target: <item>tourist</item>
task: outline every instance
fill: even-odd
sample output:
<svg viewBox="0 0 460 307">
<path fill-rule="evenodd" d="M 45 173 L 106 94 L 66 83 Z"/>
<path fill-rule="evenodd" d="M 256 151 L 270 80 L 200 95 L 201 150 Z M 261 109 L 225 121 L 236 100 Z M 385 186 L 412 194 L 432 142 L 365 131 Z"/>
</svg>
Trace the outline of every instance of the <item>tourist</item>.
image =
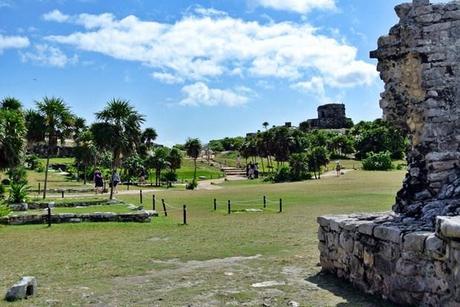
<svg viewBox="0 0 460 307">
<path fill-rule="evenodd" d="M 258 163 L 255 163 L 254 166 L 254 178 L 257 179 L 259 178 L 259 174 Z"/>
<path fill-rule="evenodd" d="M 336 169 L 337 177 L 339 177 L 341 173 L 341 168 L 340 161 L 337 161 L 336 164 Z"/>
<path fill-rule="evenodd" d="M 143 185 L 145 184 L 146 172 L 144 168 L 141 168 L 141 171 L 139 177 L 139 185 Z"/>
<path fill-rule="evenodd" d="M 113 190 L 113 193 L 118 193 L 118 184 L 119 184 L 121 180 L 119 175 L 115 170 L 112 175 L 112 179 L 111 182 Z"/>
<path fill-rule="evenodd" d="M 100 170 L 98 169 L 96 169 L 94 173 L 94 178 L 95 190 L 96 194 L 101 193 L 103 192 L 103 188 L 104 184 L 102 174 Z"/>
</svg>

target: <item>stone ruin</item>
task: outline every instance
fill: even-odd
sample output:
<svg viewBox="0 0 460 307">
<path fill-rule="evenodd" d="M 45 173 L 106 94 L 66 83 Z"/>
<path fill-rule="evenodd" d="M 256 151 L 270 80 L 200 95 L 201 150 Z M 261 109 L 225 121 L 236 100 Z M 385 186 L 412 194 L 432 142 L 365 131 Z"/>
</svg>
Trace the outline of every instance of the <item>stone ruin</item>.
<svg viewBox="0 0 460 307">
<path fill-rule="evenodd" d="M 460 306 L 460 0 L 444 4 L 430 4 L 428 0 L 413 0 L 413 2 L 399 5 L 394 9 L 401 21 L 391 29 L 389 35 L 379 38 L 377 51 L 371 52 L 371 57 L 378 59 L 378 71 L 386 86 L 380 104 L 384 114 L 384 119 L 403 129 L 410 137 L 412 147 L 407 156 L 408 171 L 401 190 L 397 194 L 393 213 L 381 214 L 362 214 L 319 217 L 317 221 L 320 225 L 318 233 L 321 265 L 323 270 L 349 281 L 366 293 L 377 294 L 396 303 L 429 306 Z"/>
<path fill-rule="evenodd" d="M 306 129 L 337 129 L 350 128 L 353 124 L 351 119 L 346 117 L 345 105 L 336 103 L 319 106 L 317 110 L 318 114 L 318 118 L 314 119 L 310 119 L 303 123 Z"/>
</svg>

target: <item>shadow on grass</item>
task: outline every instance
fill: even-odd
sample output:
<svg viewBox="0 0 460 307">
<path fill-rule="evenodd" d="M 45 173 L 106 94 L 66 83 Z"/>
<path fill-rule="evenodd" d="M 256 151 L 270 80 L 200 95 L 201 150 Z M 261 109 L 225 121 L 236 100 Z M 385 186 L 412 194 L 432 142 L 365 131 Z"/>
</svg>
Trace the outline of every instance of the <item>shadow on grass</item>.
<svg viewBox="0 0 460 307">
<path fill-rule="evenodd" d="M 326 290 L 331 292 L 335 295 L 341 297 L 347 301 L 346 303 L 340 303 L 336 305 L 341 307 L 370 306 L 375 307 L 373 306 L 383 307 L 400 306 L 371 295 L 367 294 L 361 292 L 355 288 L 350 283 L 331 274 L 321 272 L 317 274 L 306 278 L 305 280 L 315 284 L 319 287 Z"/>
</svg>

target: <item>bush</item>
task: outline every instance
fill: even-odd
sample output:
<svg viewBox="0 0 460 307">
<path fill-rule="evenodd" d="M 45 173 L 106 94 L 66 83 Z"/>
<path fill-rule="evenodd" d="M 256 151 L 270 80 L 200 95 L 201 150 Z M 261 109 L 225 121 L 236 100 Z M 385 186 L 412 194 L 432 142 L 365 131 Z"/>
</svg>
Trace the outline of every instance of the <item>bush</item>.
<svg viewBox="0 0 460 307">
<path fill-rule="evenodd" d="M 280 168 L 279 168 L 273 177 L 273 182 L 278 183 L 291 181 L 291 175 L 289 167 L 285 166 L 284 166 Z"/>
<path fill-rule="evenodd" d="M 373 152 L 369 153 L 367 157 L 362 161 L 364 171 L 365 170 L 378 170 L 382 171 L 385 170 L 389 170 L 393 168 L 393 166 L 391 158 L 391 153 L 387 151 L 388 152 L 384 152 L 374 153 Z"/>
<path fill-rule="evenodd" d="M 7 178 L 6 178 L 2 180 L 1 183 L 2 186 L 9 186 L 11 184 L 11 180 Z"/>
<path fill-rule="evenodd" d="M 10 188 L 8 202 L 11 203 L 21 203 L 26 201 L 29 193 L 29 187 L 24 183 L 13 183 Z"/>
<path fill-rule="evenodd" d="M 198 185 L 196 181 L 193 181 L 186 184 L 186 189 L 189 190 L 194 190 Z"/>
<path fill-rule="evenodd" d="M 9 169 L 7 173 L 11 182 L 11 183 L 26 184 L 27 184 L 27 173 L 25 168 L 23 167 L 15 167 L 17 168 L 13 168 Z"/>
<path fill-rule="evenodd" d="M 25 159 L 26 164 L 29 169 L 33 170 L 37 168 L 40 162 L 38 156 L 36 155 L 28 155 Z"/>
<path fill-rule="evenodd" d="M 161 175 L 161 181 L 172 182 L 176 182 L 178 177 L 177 178 L 177 174 L 173 172 L 168 172 Z"/>
<path fill-rule="evenodd" d="M 0 184 L 0 199 L 3 199 L 6 192 L 6 189 L 4 185 L 2 184 Z"/>
<path fill-rule="evenodd" d="M 11 211 L 8 206 L 4 203 L 0 203 L 0 217 L 7 216 Z"/>
</svg>

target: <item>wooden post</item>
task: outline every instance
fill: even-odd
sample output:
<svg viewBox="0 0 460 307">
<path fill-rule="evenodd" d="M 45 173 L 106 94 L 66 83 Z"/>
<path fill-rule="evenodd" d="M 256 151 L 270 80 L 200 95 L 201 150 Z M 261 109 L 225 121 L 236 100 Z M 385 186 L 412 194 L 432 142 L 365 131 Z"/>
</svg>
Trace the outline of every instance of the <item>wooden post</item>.
<svg viewBox="0 0 460 307">
<path fill-rule="evenodd" d="M 143 204 L 143 196 L 142 189 L 139 191 L 140 195 L 139 193 L 140 200 L 140 204 Z"/>
<path fill-rule="evenodd" d="M 51 211 L 50 204 L 48 204 L 47 209 L 48 210 L 47 215 L 48 227 L 51 227 Z"/>
<path fill-rule="evenodd" d="M 127 185 L 127 190 L 130 190 L 130 180 L 128 180 Z"/>
<path fill-rule="evenodd" d="M 228 214 L 231 214 L 231 202 L 232 201 L 228 200 Z"/>
<path fill-rule="evenodd" d="M 152 196 L 152 210 L 154 210 L 155 212 L 156 208 L 156 201 L 154 193 Z"/>
<path fill-rule="evenodd" d="M 63 190 L 61 190 L 61 198 L 64 198 L 64 195 L 65 191 Z"/>
<path fill-rule="evenodd" d="M 186 205 L 183 205 L 183 225 L 187 225 L 187 209 Z"/>
<path fill-rule="evenodd" d="M 167 217 L 167 210 L 166 205 L 164 199 L 162 199 L 162 203 L 164 212 L 164 216 Z"/>
<path fill-rule="evenodd" d="M 42 193 L 41 192 L 41 184 L 39 181 L 38 186 L 38 194 Z"/>
<path fill-rule="evenodd" d="M 282 213 L 283 211 L 283 203 L 281 198 L 279 201 L 279 213 Z"/>
<path fill-rule="evenodd" d="M 266 201 L 266 197 L 264 194 L 263 199 L 263 208 L 264 208 L 268 207 L 265 205 L 267 204 Z"/>
<path fill-rule="evenodd" d="M 215 197 L 214 199 L 214 211 L 218 210 L 217 209 L 217 201 Z"/>
</svg>

